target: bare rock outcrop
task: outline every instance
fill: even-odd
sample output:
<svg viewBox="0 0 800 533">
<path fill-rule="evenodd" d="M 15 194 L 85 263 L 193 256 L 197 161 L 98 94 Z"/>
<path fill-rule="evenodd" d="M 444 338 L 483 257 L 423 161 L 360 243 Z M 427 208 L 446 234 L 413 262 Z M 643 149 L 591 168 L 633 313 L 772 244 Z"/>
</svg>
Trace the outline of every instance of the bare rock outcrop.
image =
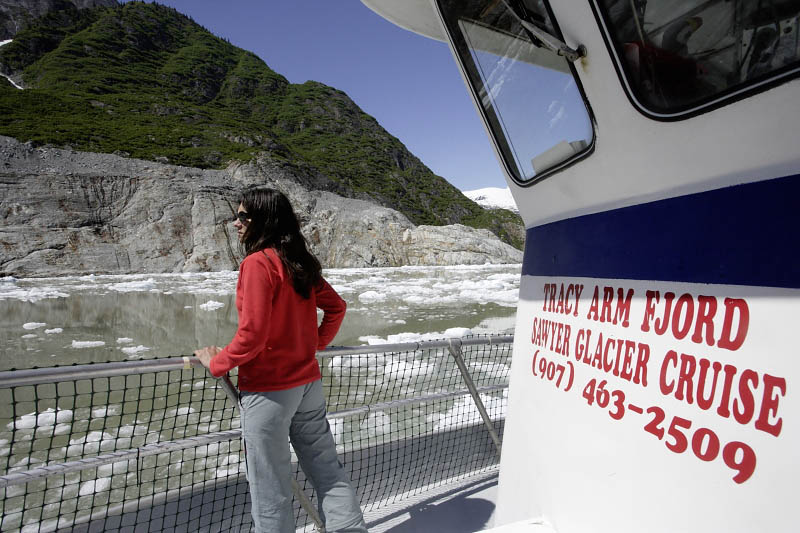
<svg viewBox="0 0 800 533">
<path fill-rule="evenodd" d="M 203 170 L 117 156 L 44 147 L 37 148 L 0 135 L 0 275 L 56 275 L 76 273 L 118 273 L 216 271 L 237 268 L 241 255 L 232 222 L 239 190 L 248 185 L 265 184 L 281 190 L 290 197 L 300 217 L 311 248 L 326 267 L 343 267 L 502 263 L 519 263 L 523 253 L 497 239 L 491 232 L 462 226 L 416 226 L 399 212 L 361 200 L 345 198 L 330 192 L 306 189 L 303 177 L 284 163 L 273 161 L 267 154 L 248 164 L 234 164 L 223 170 Z"/>
<path fill-rule="evenodd" d="M 117 0 L 0 0 L 0 41 L 12 39 L 14 35 L 24 28 L 32 21 L 55 9 L 63 9 L 64 5 L 72 4 L 76 9 L 85 9 L 99 6 L 112 7 L 119 5 Z"/>
</svg>

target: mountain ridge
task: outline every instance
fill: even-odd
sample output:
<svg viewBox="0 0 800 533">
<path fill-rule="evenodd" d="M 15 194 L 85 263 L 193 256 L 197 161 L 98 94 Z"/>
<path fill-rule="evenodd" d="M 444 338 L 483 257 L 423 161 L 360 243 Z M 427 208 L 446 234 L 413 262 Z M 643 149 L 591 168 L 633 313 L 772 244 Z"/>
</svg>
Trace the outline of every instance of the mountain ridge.
<svg viewBox="0 0 800 533">
<path fill-rule="evenodd" d="M 252 53 L 233 46 L 169 7 L 132 1 L 120 6 L 80 9 L 63 5 L 16 34 L 13 41 L 0 49 L 0 71 L 26 87 L 22 92 L 0 79 L 0 133 L 36 145 L 65 146 L 90 152 L 111 153 L 198 168 L 222 169 L 233 161 L 248 162 L 263 153 L 288 169 L 305 186 L 399 210 L 414 223 L 440 225 L 459 223 L 489 230 L 520 249 L 525 235 L 519 215 L 503 210 L 484 210 L 441 177 L 437 176 L 341 91 L 317 82 L 292 84 Z"/>
</svg>

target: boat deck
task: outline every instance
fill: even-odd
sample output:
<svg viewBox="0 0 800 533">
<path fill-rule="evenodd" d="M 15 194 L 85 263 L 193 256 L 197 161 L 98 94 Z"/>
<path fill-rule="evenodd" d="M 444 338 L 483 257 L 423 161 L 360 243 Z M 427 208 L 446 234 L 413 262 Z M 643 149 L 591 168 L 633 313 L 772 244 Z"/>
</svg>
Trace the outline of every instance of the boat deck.
<svg viewBox="0 0 800 533">
<path fill-rule="evenodd" d="M 390 507 L 382 509 L 379 516 L 366 515 L 369 531 L 376 533 L 417 533 L 427 531 L 441 533 L 471 533 L 485 530 L 492 527 L 498 475 L 496 471 L 491 473 L 458 483 L 441 487 L 437 490 L 431 490 L 410 501 L 405 501 L 394 509 Z"/>
</svg>

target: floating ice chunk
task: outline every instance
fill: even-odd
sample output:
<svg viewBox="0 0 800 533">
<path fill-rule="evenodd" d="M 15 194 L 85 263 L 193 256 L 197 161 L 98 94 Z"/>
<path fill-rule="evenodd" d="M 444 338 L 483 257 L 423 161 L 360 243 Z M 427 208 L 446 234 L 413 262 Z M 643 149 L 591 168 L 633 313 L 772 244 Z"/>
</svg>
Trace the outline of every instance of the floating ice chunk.
<svg viewBox="0 0 800 533">
<path fill-rule="evenodd" d="M 91 410 L 91 416 L 94 418 L 102 418 L 108 416 L 120 415 L 121 410 L 121 406 L 118 404 L 111 404 L 111 405 L 95 408 Z"/>
<path fill-rule="evenodd" d="M 105 478 L 100 478 L 93 480 L 89 480 L 81 483 L 79 490 L 79 496 L 86 496 L 101 492 L 108 491 L 111 484 L 111 480 L 110 476 Z"/>
<path fill-rule="evenodd" d="M 103 341 L 79 341 L 73 340 L 71 346 L 73 348 L 78 349 L 100 347 L 105 346 L 106 343 Z"/>
<path fill-rule="evenodd" d="M 371 290 L 361 293 L 358 297 L 359 301 L 366 303 L 374 303 L 381 302 L 385 301 L 387 297 L 386 294 L 380 293 L 376 291 Z"/>
<path fill-rule="evenodd" d="M 198 306 L 201 309 L 207 311 L 212 311 L 224 307 L 224 303 L 212 300 L 210 300 L 205 303 Z"/>
<path fill-rule="evenodd" d="M 403 332 L 389 335 L 385 338 L 372 335 L 359 337 L 360 341 L 365 342 L 370 345 L 394 344 L 411 343 L 434 340 L 439 340 L 445 338 L 456 338 L 474 334 L 470 328 L 460 328 L 450 328 L 443 332 L 429 332 L 425 333 L 409 332 Z"/>
<path fill-rule="evenodd" d="M 150 348 L 142 345 L 137 346 L 124 347 L 120 350 L 130 356 L 133 356 L 142 352 L 150 351 Z"/>
<path fill-rule="evenodd" d="M 9 299 L 14 299 L 25 302 L 30 302 L 34 303 L 43 299 L 58 298 L 65 298 L 69 296 L 67 293 L 61 292 L 52 287 L 30 288 L 19 288 L 13 283 L 8 286 L 3 285 L 0 289 L 0 300 Z"/>
<path fill-rule="evenodd" d="M 63 329 L 61 328 L 54 328 L 52 329 L 45 329 L 45 333 L 49 335 L 52 334 L 59 334 L 63 332 Z"/>
<path fill-rule="evenodd" d="M 132 343 L 134 339 L 125 337 L 121 337 L 116 339 L 116 343 L 119 344 L 125 344 Z"/>
<path fill-rule="evenodd" d="M 419 359 L 404 360 L 400 359 L 394 359 L 387 362 L 384 368 L 383 375 L 391 379 L 395 379 L 405 381 L 409 381 L 416 377 L 428 375 L 435 371 L 435 366 L 427 363 Z"/>
<path fill-rule="evenodd" d="M 448 429 L 468 425 L 477 424 L 482 422 L 481 416 L 473 400 L 468 394 L 460 399 L 445 413 L 432 414 L 428 416 L 428 421 L 434 423 L 434 430 Z M 502 417 L 508 397 L 508 390 L 505 388 L 500 396 L 493 394 L 478 394 L 491 419 L 496 420 Z"/>
<path fill-rule="evenodd" d="M 406 343 L 437 339 L 442 337 L 442 333 L 427 333 L 405 332 L 396 334 L 388 335 L 385 342 L 388 343 Z M 370 342 L 370 344 L 380 344 L 380 342 Z"/>
<path fill-rule="evenodd" d="M 378 354 L 363 354 L 359 356 L 352 356 L 348 355 L 342 356 L 335 356 L 330 359 L 329 368 L 332 373 L 341 379 L 345 377 L 353 378 L 354 377 L 365 376 L 376 371 L 376 367 L 363 363 L 366 361 L 372 361 L 377 359 L 378 364 L 382 364 L 384 359 L 382 355 Z"/>
<path fill-rule="evenodd" d="M 394 323 L 399 324 L 404 324 L 408 323 L 404 320 L 402 319 L 398 319 L 394 321 Z"/>
<path fill-rule="evenodd" d="M 469 365 L 473 370 L 484 373 L 489 374 L 503 376 L 508 376 L 509 370 L 509 365 L 496 362 L 471 362 Z"/>
<path fill-rule="evenodd" d="M 238 474 L 240 471 L 241 465 L 243 462 L 241 458 L 238 454 L 234 453 L 223 456 L 220 460 L 218 465 L 222 468 L 216 468 L 215 477 L 225 477 Z"/>
<path fill-rule="evenodd" d="M 40 328 L 46 326 L 46 323 L 34 322 L 31 322 L 23 324 L 23 329 L 28 330 L 32 330 Z"/>
<path fill-rule="evenodd" d="M 143 280 L 122 282 L 111 284 L 107 287 L 111 290 L 119 292 L 138 292 L 151 291 L 152 289 L 156 289 L 156 283 L 154 278 L 149 278 L 145 280 Z"/>
<path fill-rule="evenodd" d="M 102 440 L 107 440 L 114 439 L 114 436 L 106 432 L 100 431 L 90 431 L 87 435 L 69 440 L 69 444 L 72 446 L 88 443 L 94 443 L 98 442 Z"/>
<path fill-rule="evenodd" d="M 22 335 L 21 338 L 25 339 L 29 339 L 38 338 L 38 335 L 34 334 L 25 334 L 27 335 Z"/>
<path fill-rule="evenodd" d="M 13 422 L 7 424 L 6 428 L 10 430 L 15 429 L 31 429 L 38 426 L 51 426 L 57 423 L 68 423 L 72 421 L 74 411 L 66 409 L 57 409 L 49 408 L 39 414 L 33 413 L 25 414 L 18 418 Z"/>
<path fill-rule="evenodd" d="M 337 293 L 341 295 L 355 292 L 357 291 L 353 288 L 345 285 L 335 284 L 329 280 L 328 280 L 331 285 Z"/>
<path fill-rule="evenodd" d="M 366 429 L 367 434 L 371 437 L 374 437 L 386 434 L 391 432 L 391 417 L 382 411 L 375 411 L 370 413 L 361 425 L 362 428 Z"/>
<path fill-rule="evenodd" d="M 472 335 L 472 331 L 469 328 L 457 327 L 455 328 L 449 328 L 444 332 L 444 336 L 450 338 L 458 338 L 467 336 Z"/>
</svg>

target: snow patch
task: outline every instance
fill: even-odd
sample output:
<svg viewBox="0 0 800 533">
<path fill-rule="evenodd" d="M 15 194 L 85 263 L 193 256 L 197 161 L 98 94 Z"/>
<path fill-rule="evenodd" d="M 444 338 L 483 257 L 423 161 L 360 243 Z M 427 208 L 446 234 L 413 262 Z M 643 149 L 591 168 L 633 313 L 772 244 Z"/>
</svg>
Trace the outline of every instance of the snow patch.
<svg viewBox="0 0 800 533">
<path fill-rule="evenodd" d="M 20 86 L 11 79 L 11 78 L 4 74 L 0 74 L 1 75 L 7 79 L 15 88 L 19 89 L 23 89 L 24 88 Z M 1 47 L 12 42 L 12 40 L 2 40 L 4 41 L 0 41 L 0 47 Z"/>
<path fill-rule="evenodd" d="M 507 209 L 517 213 L 519 212 L 518 208 L 508 187 L 504 188 L 498 188 L 490 187 L 469 191 L 463 191 L 463 194 L 483 207 L 488 208 L 498 208 Z"/>
</svg>

